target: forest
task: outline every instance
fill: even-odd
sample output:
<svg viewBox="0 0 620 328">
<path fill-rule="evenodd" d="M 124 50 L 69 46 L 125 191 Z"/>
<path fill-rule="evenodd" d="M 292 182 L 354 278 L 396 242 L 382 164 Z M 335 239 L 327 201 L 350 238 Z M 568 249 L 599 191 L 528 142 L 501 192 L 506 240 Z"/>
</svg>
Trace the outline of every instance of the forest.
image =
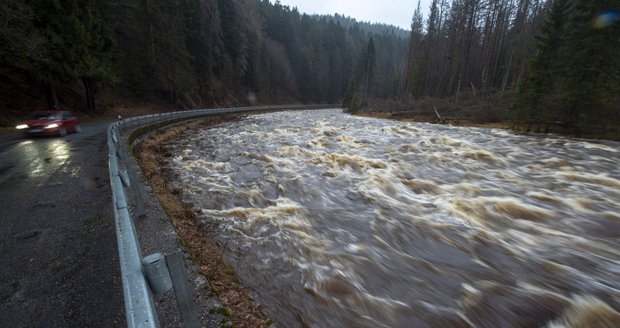
<svg viewBox="0 0 620 328">
<path fill-rule="evenodd" d="M 586 130 L 614 128 L 620 121 L 620 23 L 620 2 L 616 0 L 589 1 L 585 0 L 454 0 L 433 0 L 428 19 L 423 19 L 419 5 L 414 14 L 407 60 L 405 103 L 427 97 L 443 99 L 450 98 L 451 105 L 461 109 L 474 103 L 474 118 L 492 120 L 509 120 L 515 128 L 539 131 L 557 130 L 558 126 L 570 133 L 580 133 Z"/>
<path fill-rule="evenodd" d="M 68 107 L 91 113 L 100 112 L 120 101 L 158 102 L 175 109 L 281 103 L 341 103 L 350 110 L 423 112 L 432 107 L 437 114 L 456 109 L 455 115 L 490 120 L 510 120 L 514 127 L 531 130 L 547 130 L 555 125 L 577 130 L 612 126 L 619 123 L 620 65 L 619 0 L 434 0 L 426 12 L 420 6 L 402 9 L 412 11 L 411 32 L 383 24 L 360 22 L 342 15 L 306 15 L 277 1 L 259 0 L 66 0 L 5 0 L 0 5 L 0 105 L 4 115 L 17 114 L 35 107 Z"/>
<path fill-rule="evenodd" d="M 163 100 L 173 108 L 190 108 L 220 105 L 240 105 L 256 103 L 336 103 L 341 101 L 354 69 L 352 61 L 367 44 L 371 34 L 377 47 L 384 50 L 377 54 L 376 95 L 390 97 L 398 86 L 407 45 L 408 32 L 394 27 L 380 24 L 359 23 L 345 16 L 308 16 L 277 2 L 249 0 L 176 0 L 158 1 L 148 0 L 62 1 L 34 0 L 30 1 L 8 0 L 1 3 L 0 18 L 4 21 L 0 36 L 3 46 L 0 55 L 0 72 L 5 83 L 20 74 L 26 86 L 38 85 L 49 107 L 57 106 L 62 92 L 65 97 L 80 93 L 86 111 L 97 111 L 96 95 L 105 91 L 118 96 L 149 100 Z M 15 92 L 3 93 L 2 107 L 16 108 L 20 106 L 6 99 Z M 19 83 L 2 86 L 9 89 Z"/>
</svg>

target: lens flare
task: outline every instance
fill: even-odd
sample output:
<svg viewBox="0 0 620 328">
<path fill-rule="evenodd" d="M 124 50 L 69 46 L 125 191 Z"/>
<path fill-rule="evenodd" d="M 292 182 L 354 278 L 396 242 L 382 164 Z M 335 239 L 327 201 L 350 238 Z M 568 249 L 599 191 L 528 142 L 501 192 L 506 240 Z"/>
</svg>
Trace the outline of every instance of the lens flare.
<svg viewBox="0 0 620 328">
<path fill-rule="evenodd" d="M 606 10 L 598 16 L 596 17 L 593 24 L 595 28 L 601 29 L 606 28 L 611 26 L 620 20 L 620 10 L 614 9 L 610 9 Z"/>
</svg>

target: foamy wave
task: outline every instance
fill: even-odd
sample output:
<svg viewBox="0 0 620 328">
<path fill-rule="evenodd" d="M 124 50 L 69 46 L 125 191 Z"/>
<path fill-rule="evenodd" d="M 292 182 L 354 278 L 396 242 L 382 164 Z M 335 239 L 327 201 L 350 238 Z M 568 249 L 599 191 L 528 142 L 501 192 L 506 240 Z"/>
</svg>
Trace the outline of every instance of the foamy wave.
<svg viewBox="0 0 620 328">
<path fill-rule="evenodd" d="M 196 172 L 204 172 L 208 173 L 214 171 L 222 170 L 227 168 L 228 163 L 222 162 L 214 162 L 206 160 L 200 159 L 195 160 L 189 160 L 187 161 L 179 160 L 175 162 L 183 168 Z"/>
<path fill-rule="evenodd" d="M 441 188 L 433 181 L 418 179 L 404 179 L 400 181 L 412 191 L 418 194 L 437 194 L 440 192 Z"/>
<path fill-rule="evenodd" d="M 473 149 L 474 147 L 469 143 L 463 140 L 457 139 L 444 135 L 439 135 L 441 136 L 433 137 L 429 139 L 432 144 L 445 146 L 449 146 L 459 148 L 466 148 Z"/>
<path fill-rule="evenodd" d="M 554 203 L 561 203 L 562 199 L 546 193 L 534 191 L 532 191 L 525 193 L 528 197 L 547 202 Z"/>
<path fill-rule="evenodd" d="M 360 172 L 363 170 L 371 168 L 378 169 L 385 169 L 389 166 L 386 162 L 377 159 L 367 158 L 361 156 L 336 153 L 327 153 L 315 158 L 314 158 L 313 162 L 318 163 L 323 163 L 328 165 L 332 167 L 349 167 L 355 171 Z"/>
<path fill-rule="evenodd" d="M 466 221 L 479 226 L 493 226 L 501 220 L 506 219 L 517 219 L 535 221 L 546 219 L 552 215 L 550 211 L 536 206 L 523 203 L 521 200 L 510 197 L 482 197 L 470 198 L 454 197 L 445 201 L 438 201 L 438 204 L 448 212 Z"/>
<path fill-rule="evenodd" d="M 575 296 L 571 299 L 569 307 L 565 309 L 561 317 L 548 324 L 546 328 L 573 328 L 590 327 L 611 328 L 620 326 L 620 313 L 613 309 L 606 303 L 595 297 L 586 295 L 587 296 Z"/>
<path fill-rule="evenodd" d="M 504 161 L 496 157 L 491 153 L 488 151 L 480 149 L 471 149 L 473 150 L 457 151 L 454 154 L 458 156 L 470 159 L 498 163 L 504 163 Z"/>
<path fill-rule="evenodd" d="M 401 136 L 416 136 L 420 135 L 424 133 L 424 130 L 408 125 L 402 125 L 398 126 L 394 126 L 387 128 L 383 128 L 382 131 L 392 135 Z"/>
<path fill-rule="evenodd" d="M 412 153 L 416 153 L 420 152 L 419 148 L 414 145 L 410 144 L 406 144 L 404 145 L 403 145 L 398 148 L 400 152 L 404 152 L 405 153 L 407 152 Z"/>
<path fill-rule="evenodd" d="M 569 180 L 576 181 L 588 183 L 592 183 L 600 185 L 617 189 L 620 189 L 620 180 L 610 177 L 605 174 L 597 174 L 583 173 L 573 172 L 569 173 L 563 172 L 559 173 Z"/>
<path fill-rule="evenodd" d="M 305 207 L 297 203 L 285 198 L 278 198 L 275 205 L 262 208 L 257 208 L 237 207 L 223 210 L 203 209 L 202 213 L 208 217 L 227 218 L 229 219 L 219 221 L 226 226 L 235 230 L 243 231 L 243 234 L 253 237 L 258 237 L 266 233 L 273 235 L 283 229 L 298 234 L 306 243 L 314 238 L 306 232 L 311 226 L 305 215 L 307 211 Z M 267 229 L 262 228 L 261 226 L 267 226 Z M 275 227 L 276 231 L 272 231 Z"/>
</svg>

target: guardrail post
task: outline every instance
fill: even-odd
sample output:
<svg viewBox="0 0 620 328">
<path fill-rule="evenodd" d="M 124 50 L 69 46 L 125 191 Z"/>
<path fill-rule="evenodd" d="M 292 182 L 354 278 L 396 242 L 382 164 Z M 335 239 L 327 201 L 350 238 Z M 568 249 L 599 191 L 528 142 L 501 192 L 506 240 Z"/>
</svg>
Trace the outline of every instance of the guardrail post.
<svg viewBox="0 0 620 328">
<path fill-rule="evenodd" d="M 155 253 L 143 258 L 142 262 L 147 280 L 152 291 L 157 294 L 163 294 L 174 288 L 177 301 L 184 325 L 184 327 L 189 328 L 199 327 L 200 325 L 193 306 L 192 297 L 192 290 L 188 282 L 187 274 L 184 267 L 183 255 L 179 252 L 171 255 L 165 255 L 161 253 Z"/>
<path fill-rule="evenodd" d="M 116 151 L 117 156 L 122 160 L 125 165 L 127 169 L 119 172 L 123 183 L 127 187 L 131 187 L 134 197 L 135 203 L 135 209 L 137 217 L 142 217 L 146 216 L 144 205 L 144 202 L 139 184 L 138 183 L 134 169 L 129 167 L 128 162 L 129 157 L 124 146 L 120 142 Z"/>
<path fill-rule="evenodd" d="M 131 185 L 128 174 L 126 170 L 120 170 L 118 173 L 124 186 L 127 187 Z"/>
<path fill-rule="evenodd" d="M 136 213 L 137 217 L 145 217 L 146 215 L 144 206 L 144 202 L 141 190 L 136 177 L 135 170 L 132 168 L 128 168 L 128 175 L 136 203 Z"/>
<path fill-rule="evenodd" d="M 182 254 L 180 252 L 166 256 L 166 260 L 174 288 L 178 304 L 183 320 L 185 328 L 198 328 L 200 324 L 195 312 L 192 300 L 192 290 L 189 284 L 186 272 L 184 266 Z"/>
</svg>

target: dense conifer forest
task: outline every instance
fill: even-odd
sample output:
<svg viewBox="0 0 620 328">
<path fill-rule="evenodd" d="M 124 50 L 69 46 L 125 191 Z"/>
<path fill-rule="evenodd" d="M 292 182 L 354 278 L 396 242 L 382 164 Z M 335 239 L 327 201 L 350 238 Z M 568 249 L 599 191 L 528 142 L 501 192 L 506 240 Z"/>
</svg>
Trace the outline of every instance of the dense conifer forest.
<svg viewBox="0 0 620 328">
<path fill-rule="evenodd" d="M 343 16 L 309 16 L 276 2 L 249 0 L 177 0 L 157 1 L 151 0 L 61 1 L 35 0 L 31 1 L 10 0 L 0 3 L 3 26 L 0 36 L 3 46 L 0 55 L 2 78 L 16 81 L 15 75 L 20 75 L 23 87 L 32 84 L 44 89 L 42 93 L 50 107 L 58 105 L 60 93 L 67 97 L 67 87 L 71 96 L 81 92 L 87 110 L 96 111 L 98 93 L 103 90 L 113 90 L 115 94 L 142 99 L 161 99 L 176 109 L 215 105 L 234 105 L 283 102 L 334 103 L 341 101 L 355 68 L 354 60 L 367 44 L 371 34 L 381 51 L 377 55 L 374 95 L 387 97 L 393 95 L 401 80 L 408 36 L 407 32 L 388 25 L 361 23 Z M 3 103 L 18 107 L 8 99 L 3 99 Z"/>
<path fill-rule="evenodd" d="M 5 0 L 0 5 L 0 104 L 4 115 L 29 111 L 36 107 L 69 107 L 86 112 L 100 112 L 122 100 L 165 103 L 168 107 L 178 109 L 214 106 L 285 103 L 341 103 L 351 110 L 374 110 L 377 103 L 414 113 L 429 104 L 448 104 L 453 108 L 477 107 L 485 108 L 476 115 L 514 122 L 513 126 L 527 129 L 546 130 L 555 125 L 579 129 L 617 124 L 620 88 L 620 4 L 618 0 L 433 0 L 427 12 L 420 7 L 402 8 L 412 12 L 411 32 L 387 25 L 359 22 L 342 15 L 306 15 L 277 1 L 259 0 L 66 0 Z"/>
</svg>

